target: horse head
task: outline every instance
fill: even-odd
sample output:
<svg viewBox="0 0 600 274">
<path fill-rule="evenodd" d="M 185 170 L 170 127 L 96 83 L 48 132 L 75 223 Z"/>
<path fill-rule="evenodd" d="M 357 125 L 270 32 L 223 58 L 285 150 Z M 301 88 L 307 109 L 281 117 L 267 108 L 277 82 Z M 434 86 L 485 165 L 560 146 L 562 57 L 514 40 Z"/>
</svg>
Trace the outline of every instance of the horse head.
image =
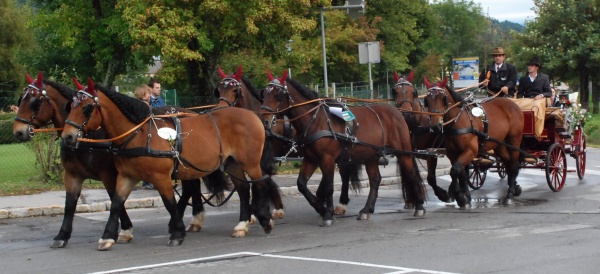
<svg viewBox="0 0 600 274">
<path fill-rule="evenodd" d="M 266 129 L 270 129 L 273 125 L 277 115 L 284 115 L 279 111 L 286 109 L 293 104 L 289 95 L 288 88 L 286 84 L 286 80 L 288 72 L 286 69 L 280 78 L 273 77 L 271 73 L 267 68 L 267 74 L 269 81 L 269 83 L 265 89 L 260 93 L 263 100 L 263 103 L 261 107 L 261 114 L 263 114 Z"/>
<path fill-rule="evenodd" d="M 96 130 L 101 126 L 102 120 L 102 116 L 100 110 L 100 106 L 94 85 L 94 83 L 91 78 L 88 78 L 88 85 L 85 87 L 79 83 L 77 79 L 73 76 L 73 80 L 78 90 L 70 106 L 70 112 L 67 118 L 63 132 L 61 136 L 64 142 L 69 145 L 75 145 L 77 141 L 77 138 L 82 137 L 83 134 Z"/>
<path fill-rule="evenodd" d="M 43 72 L 39 71 L 37 79 L 34 80 L 30 75 L 26 73 L 26 77 L 28 84 L 19 98 L 17 103 L 18 109 L 13 126 L 13 133 L 15 137 L 21 141 L 27 141 L 34 136 L 33 128 L 39 128 L 49 123 L 53 116 L 53 108 L 49 101 L 50 99 L 47 94 L 46 87 L 43 81 Z"/>
<path fill-rule="evenodd" d="M 396 106 L 402 110 L 414 110 L 414 100 L 418 98 L 417 90 L 412 84 L 412 80 L 414 76 L 414 72 L 415 71 L 411 70 L 408 76 L 399 75 L 394 71 L 393 75 L 395 83 L 391 93 L 396 103 Z"/>
<path fill-rule="evenodd" d="M 424 99 L 424 105 L 430 113 L 438 113 L 441 115 L 433 115 L 430 119 L 430 126 L 433 132 L 442 132 L 443 126 L 443 118 L 442 114 L 446 113 L 449 105 L 449 98 L 452 99 L 449 95 L 446 89 L 448 78 L 445 78 L 444 81 L 431 84 L 424 76 L 424 82 L 427 89 L 426 95 Z"/>
<path fill-rule="evenodd" d="M 220 67 L 218 67 L 218 71 L 220 76 L 222 80 L 214 90 L 214 96 L 220 99 L 218 100 L 223 101 L 227 103 L 227 105 L 232 106 L 236 105 L 239 101 L 245 99 L 242 90 L 242 66 L 240 65 L 235 73 L 230 74 L 226 75 Z"/>
</svg>

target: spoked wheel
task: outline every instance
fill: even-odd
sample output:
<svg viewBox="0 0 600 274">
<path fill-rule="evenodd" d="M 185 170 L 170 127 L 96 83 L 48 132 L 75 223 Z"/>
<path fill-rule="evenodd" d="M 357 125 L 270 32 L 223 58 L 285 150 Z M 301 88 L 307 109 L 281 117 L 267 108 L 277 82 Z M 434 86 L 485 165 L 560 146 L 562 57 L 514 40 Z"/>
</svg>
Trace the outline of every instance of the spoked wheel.
<svg viewBox="0 0 600 274">
<path fill-rule="evenodd" d="M 559 143 L 553 143 L 549 148 L 547 152 L 546 159 L 546 176 L 547 182 L 549 186 L 552 191 L 556 192 L 560 191 L 563 187 L 566 179 L 567 167 L 566 155 L 565 154 L 564 149 Z"/>
<path fill-rule="evenodd" d="M 487 168 L 483 169 L 479 163 L 471 163 L 468 167 L 467 169 L 469 178 L 468 185 L 474 190 L 476 190 L 482 187 L 486 178 L 487 174 Z"/>
<path fill-rule="evenodd" d="M 500 162 L 497 166 L 497 171 L 500 178 L 503 179 L 507 176 L 506 170 L 506 166 L 505 168 L 504 163 Z"/>
<path fill-rule="evenodd" d="M 577 174 L 579 178 L 579 179 L 583 179 L 585 174 L 586 162 L 586 138 L 582 131 L 580 134 L 581 135 L 580 140 L 580 144 L 576 152 L 576 158 Z"/>
</svg>

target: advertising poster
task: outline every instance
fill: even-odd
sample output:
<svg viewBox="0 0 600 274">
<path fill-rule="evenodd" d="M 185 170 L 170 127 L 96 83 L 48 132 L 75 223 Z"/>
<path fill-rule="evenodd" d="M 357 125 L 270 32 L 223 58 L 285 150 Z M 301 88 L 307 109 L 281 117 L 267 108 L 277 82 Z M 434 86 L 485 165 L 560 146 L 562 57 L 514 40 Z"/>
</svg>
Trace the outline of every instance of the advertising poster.
<svg viewBox="0 0 600 274">
<path fill-rule="evenodd" d="M 479 70 L 479 61 L 478 57 L 464 57 L 462 58 L 457 58 L 453 59 L 453 72 L 454 88 L 459 88 L 466 87 L 478 84 Z"/>
</svg>

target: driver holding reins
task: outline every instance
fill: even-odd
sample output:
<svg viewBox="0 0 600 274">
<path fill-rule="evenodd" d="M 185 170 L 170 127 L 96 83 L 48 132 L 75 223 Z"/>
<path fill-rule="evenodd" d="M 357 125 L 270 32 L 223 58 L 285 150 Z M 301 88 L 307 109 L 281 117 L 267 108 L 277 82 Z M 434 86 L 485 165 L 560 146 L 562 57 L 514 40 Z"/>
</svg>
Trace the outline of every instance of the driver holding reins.
<svg viewBox="0 0 600 274">
<path fill-rule="evenodd" d="M 499 92 L 503 92 L 498 96 L 514 97 L 516 90 L 517 74 L 516 67 L 505 62 L 505 53 L 502 47 L 495 47 L 492 53 L 494 59 L 494 63 L 488 66 L 479 76 L 480 88 L 487 88 L 491 95 L 495 95 Z"/>
</svg>

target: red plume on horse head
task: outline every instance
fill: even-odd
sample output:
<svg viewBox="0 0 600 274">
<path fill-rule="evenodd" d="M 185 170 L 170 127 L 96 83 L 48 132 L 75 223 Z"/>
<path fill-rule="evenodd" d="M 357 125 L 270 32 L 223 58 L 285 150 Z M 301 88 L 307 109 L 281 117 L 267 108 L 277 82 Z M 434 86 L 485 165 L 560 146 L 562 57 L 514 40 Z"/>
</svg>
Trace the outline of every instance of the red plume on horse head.
<svg viewBox="0 0 600 274">
<path fill-rule="evenodd" d="M 409 74 L 409 75 L 406 80 L 407 80 L 407 81 L 412 83 L 412 80 L 414 76 L 414 70 L 411 69 L 410 73 Z"/>
<path fill-rule="evenodd" d="M 219 65 L 217 68 L 217 69 L 222 80 L 223 79 L 227 76 L 226 75 L 223 71 Z"/>
<path fill-rule="evenodd" d="M 95 97 L 96 95 L 94 84 L 94 83 L 91 78 L 88 78 L 88 83 L 87 92 L 91 95 Z"/>
<path fill-rule="evenodd" d="M 72 77 L 72 79 L 74 82 L 78 91 L 83 91 L 84 89 L 83 85 L 81 85 L 78 81 L 76 77 Z"/>
<path fill-rule="evenodd" d="M 41 89 L 42 87 L 43 76 L 43 72 L 41 71 L 39 71 L 38 75 L 37 80 L 34 81 L 31 76 L 27 73 L 26 74 L 26 79 L 28 83 L 29 84 L 33 84 L 37 87 Z"/>
<path fill-rule="evenodd" d="M 429 83 L 429 82 L 426 77 L 425 75 L 424 78 L 424 83 L 427 89 L 430 89 L 433 85 Z"/>
<path fill-rule="evenodd" d="M 242 65 L 239 65 L 239 66 L 236 72 L 233 76 L 233 78 L 237 80 L 237 81 L 241 81 L 242 73 Z"/>
</svg>

